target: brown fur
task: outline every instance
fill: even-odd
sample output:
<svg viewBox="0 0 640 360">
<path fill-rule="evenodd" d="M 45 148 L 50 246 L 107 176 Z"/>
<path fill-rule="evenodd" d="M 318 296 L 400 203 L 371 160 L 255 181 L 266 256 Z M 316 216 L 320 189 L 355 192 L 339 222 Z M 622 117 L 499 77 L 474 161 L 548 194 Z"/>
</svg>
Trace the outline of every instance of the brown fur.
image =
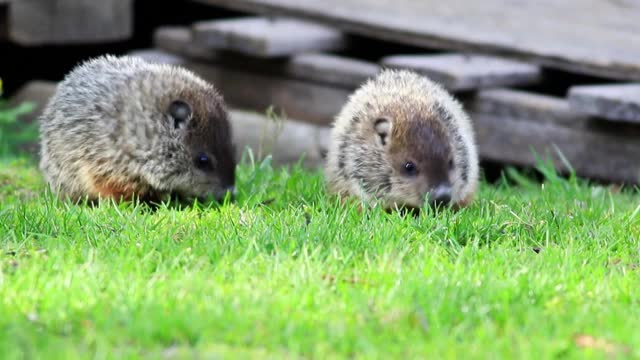
<svg viewBox="0 0 640 360">
<path fill-rule="evenodd" d="M 224 100 L 214 87 L 187 70 L 177 67 L 147 63 L 138 58 L 105 56 L 87 61 L 71 71 L 61 83 L 41 116 L 41 157 L 40 166 L 52 190 L 61 196 L 75 200 L 107 198 L 130 200 L 135 196 L 164 199 L 173 193 L 185 199 L 212 197 L 220 198 L 228 191 L 232 191 L 235 180 L 235 160 L 231 129 Z M 176 107 L 185 111 L 175 113 Z"/>
<path fill-rule="evenodd" d="M 419 208 L 436 194 L 448 194 L 454 207 L 466 206 L 471 203 L 477 186 L 478 176 L 478 160 L 472 125 L 462 107 L 443 89 L 426 78 L 411 72 L 386 70 L 376 78 L 366 83 L 352 95 L 334 122 L 325 171 L 329 191 L 347 196 L 362 197 L 370 203 L 381 203 L 385 208 L 410 207 Z M 443 195 L 434 199 L 448 199 Z M 409 164 L 415 172 L 408 171 Z"/>
</svg>

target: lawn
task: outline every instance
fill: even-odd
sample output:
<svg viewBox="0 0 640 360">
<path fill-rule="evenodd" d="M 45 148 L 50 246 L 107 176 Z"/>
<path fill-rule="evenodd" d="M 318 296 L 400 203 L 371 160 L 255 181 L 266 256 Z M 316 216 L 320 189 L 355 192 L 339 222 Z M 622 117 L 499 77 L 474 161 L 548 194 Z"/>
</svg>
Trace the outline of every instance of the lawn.
<svg viewBox="0 0 640 360">
<path fill-rule="evenodd" d="M 590 185 L 579 179 L 562 179 L 548 171 L 542 184 L 513 175 L 494 185 L 483 183 L 475 205 L 456 213 L 448 210 L 424 212 L 417 217 L 371 209 L 359 213 L 356 205 L 344 205 L 324 193 L 321 173 L 292 169 L 273 169 L 268 162 L 253 162 L 247 157 L 238 170 L 239 197 L 235 203 L 182 208 L 163 206 L 153 211 L 144 205 L 104 203 L 96 207 L 62 203 L 48 194 L 33 160 L 1 160 L 0 165 L 0 353 L 5 358 L 380 358 L 607 358 L 613 356 L 632 359 L 640 355 L 640 206 L 640 197 L 633 191 Z"/>
</svg>

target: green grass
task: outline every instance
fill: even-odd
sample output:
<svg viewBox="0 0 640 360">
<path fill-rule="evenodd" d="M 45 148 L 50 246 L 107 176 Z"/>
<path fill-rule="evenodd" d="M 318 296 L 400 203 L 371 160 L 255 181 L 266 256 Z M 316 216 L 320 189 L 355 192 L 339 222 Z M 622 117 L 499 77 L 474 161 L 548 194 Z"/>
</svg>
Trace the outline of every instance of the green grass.
<svg viewBox="0 0 640 360">
<path fill-rule="evenodd" d="M 141 205 L 104 203 L 97 207 L 65 204 L 48 195 L 33 162 L 4 160 L 0 165 L 0 349 L 3 358 L 380 358 L 611 358 L 640 357 L 640 196 L 630 191 L 615 192 L 606 187 L 589 186 L 574 178 L 565 181 L 549 171 L 543 185 L 522 180 L 517 186 L 502 182 L 494 186 L 483 184 L 475 205 L 458 212 L 423 213 L 418 218 L 372 209 L 359 213 L 355 205 L 342 205 L 324 192 L 321 174 L 245 162 L 238 170 L 238 201 L 217 207 L 161 208 L 153 212 Z M 581 348 L 574 338 L 580 334 L 594 338 L 591 344 Z"/>
</svg>

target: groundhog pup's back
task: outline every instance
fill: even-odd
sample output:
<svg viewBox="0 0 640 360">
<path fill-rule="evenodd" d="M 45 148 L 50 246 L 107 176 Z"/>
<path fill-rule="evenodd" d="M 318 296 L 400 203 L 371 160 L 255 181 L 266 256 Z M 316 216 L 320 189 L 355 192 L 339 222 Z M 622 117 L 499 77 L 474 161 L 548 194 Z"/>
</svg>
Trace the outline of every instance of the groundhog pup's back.
<svg viewBox="0 0 640 360">
<path fill-rule="evenodd" d="M 345 197 L 357 196 L 373 203 L 381 203 L 390 209 L 397 206 L 422 207 L 426 202 L 453 204 L 459 207 L 471 202 L 476 191 L 478 180 L 478 159 L 472 123 L 460 104 L 439 85 L 413 72 L 402 70 L 384 70 L 378 77 L 367 82 L 353 94 L 338 115 L 333 125 L 331 142 L 329 147 L 325 172 L 329 191 L 341 194 Z"/>
<path fill-rule="evenodd" d="M 85 62 L 73 69 L 58 86 L 57 90 L 40 117 L 41 155 L 40 166 L 52 190 L 62 196 L 73 199 L 109 197 L 130 199 L 134 196 L 163 196 L 173 192 L 187 198 L 213 196 L 218 197 L 233 186 L 235 162 L 231 138 L 231 129 L 223 99 L 211 85 L 184 69 L 167 65 L 150 64 L 138 58 L 105 56 Z"/>
</svg>

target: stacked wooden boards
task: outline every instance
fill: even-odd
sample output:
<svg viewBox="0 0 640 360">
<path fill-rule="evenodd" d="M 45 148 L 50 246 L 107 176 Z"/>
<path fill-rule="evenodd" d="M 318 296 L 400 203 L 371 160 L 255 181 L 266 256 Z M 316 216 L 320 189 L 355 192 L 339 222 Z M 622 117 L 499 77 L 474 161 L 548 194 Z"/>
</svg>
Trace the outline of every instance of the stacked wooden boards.
<svg viewBox="0 0 640 360">
<path fill-rule="evenodd" d="M 221 21 L 197 23 L 190 27 L 166 27 L 158 30 L 155 39 L 156 47 L 180 59 L 179 63 L 212 81 L 234 107 L 263 111 L 273 105 L 275 110 L 293 118 L 328 127 L 353 90 L 385 67 L 409 68 L 436 79 L 462 100 L 474 121 L 482 159 L 522 165 L 533 165 L 537 155 L 552 158 L 559 170 L 567 170 L 568 164 L 581 176 L 620 182 L 637 183 L 640 177 L 640 128 L 632 124 L 608 121 L 590 116 L 588 111 L 575 111 L 585 108 L 575 101 L 524 90 L 527 86 L 544 82 L 544 73 L 534 64 L 504 58 L 481 55 L 453 53 L 423 55 L 419 54 L 390 54 L 373 63 L 337 54 L 353 39 L 327 26 L 321 32 L 322 25 L 291 19 L 246 17 Z M 305 42 L 297 42 L 296 38 L 305 38 Z"/>
<path fill-rule="evenodd" d="M 640 48 L 637 44 L 640 31 L 640 2 L 629 0 L 604 1 L 600 0 L 538 0 L 534 1 L 502 0 L 471 1 L 467 0 L 390 0 L 197 0 L 204 3 L 255 13 L 290 16 L 319 22 L 334 28 L 370 37 L 427 47 L 460 51 L 468 51 L 520 58 L 529 61 L 574 72 L 580 72 L 625 80 L 631 79 L 640 80 Z"/>
<path fill-rule="evenodd" d="M 89 0 L 0 0 L 0 39 L 8 39 L 18 44 L 27 46 L 63 44 L 82 44 L 108 42 L 128 39 L 133 34 L 133 0 L 103 0 L 99 1 Z"/>
</svg>

